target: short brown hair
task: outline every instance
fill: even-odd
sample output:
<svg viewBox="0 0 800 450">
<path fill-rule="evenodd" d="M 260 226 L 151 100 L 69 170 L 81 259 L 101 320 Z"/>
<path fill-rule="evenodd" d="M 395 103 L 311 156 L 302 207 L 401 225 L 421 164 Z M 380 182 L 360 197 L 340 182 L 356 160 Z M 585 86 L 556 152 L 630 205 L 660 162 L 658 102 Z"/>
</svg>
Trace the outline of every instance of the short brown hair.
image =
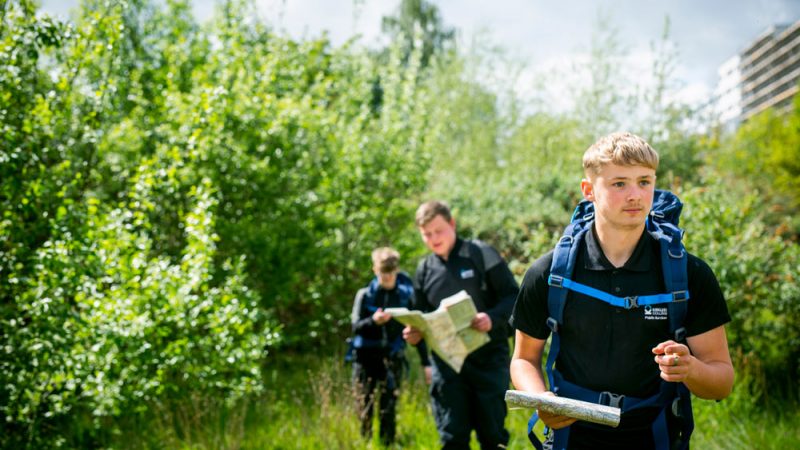
<svg viewBox="0 0 800 450">
<path fill-rule="evenodd" d="M 400 255 L 396 250 L 390 247 L 380 247 L 372 251 L 372 260 L 374 265 L 381 273 L 389 273 L 398 269 Z"/>
<path fill-rule="evenodd" d="M 586 175 L 597 175 L 605 164 L 614 164 L 622 166 L 641 166 L 657 170 L 659 163 L 659 155 L 645 140 L 638 136 L 628 132 L 617 132 L 603 137 L 586 150 L 583 157 L 583 167 Z"/>
<path fill-rule="evenodd" d="M 432 200 L 421 204 L 416 211 L 415 220 L 416 225 L 420 227 L 425 225 L 434 219 L 437 215 L 442 217 L 445 221 L 450 222 L 452 219 L 452 215 L 449 207 L 445 202 L 437 200 Z"/>
</svg>

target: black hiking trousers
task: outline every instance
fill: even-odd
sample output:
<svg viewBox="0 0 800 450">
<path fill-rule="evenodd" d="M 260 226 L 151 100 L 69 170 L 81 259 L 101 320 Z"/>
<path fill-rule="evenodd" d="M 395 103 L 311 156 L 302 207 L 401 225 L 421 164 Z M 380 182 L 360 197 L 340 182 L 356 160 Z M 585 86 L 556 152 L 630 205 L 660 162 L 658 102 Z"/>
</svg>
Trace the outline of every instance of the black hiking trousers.
<svg viewBox="0 0 800 450">
<path fill-rule="evenodd" d="M 388 445 L 394 442 L 396 434 L 396 408 L 405 361 L 403 353 L 399 352 L 391 356 L 385 350 L 377 349 L 358 349 L 356 360 L 353 365 L 353 378 L 362 436 L 368 439 L 372 436 L 372 426 L 375 402 L 379 404 L 379 434 L 382 444 Z"/>
</svg>

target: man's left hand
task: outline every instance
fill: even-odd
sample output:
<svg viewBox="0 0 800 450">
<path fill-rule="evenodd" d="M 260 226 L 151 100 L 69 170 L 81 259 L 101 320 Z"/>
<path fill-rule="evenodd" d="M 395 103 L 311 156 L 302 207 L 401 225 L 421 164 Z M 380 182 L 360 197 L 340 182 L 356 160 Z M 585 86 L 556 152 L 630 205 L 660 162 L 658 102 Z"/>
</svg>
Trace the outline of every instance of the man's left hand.
<svg viewBox="0 0 800 450">
<path fill-rule="evenodd" d="M 689 375 L 693 367 L 694 359 L 689 348 L 685 345 L 670 340 L 661 343 L 651 350 L 655 354 L 654 358 L 659 367 L 661 378 L 669 382 L 684 382 Z"/>
<path fill-rule="evenodd" d="M 484 312 L 478 312 L 475 316 L 471 322 L 471 327 L 479 331 L 483 332 L 487 332 L 491 330 L 492 326 L 492 321 L 488 314 Z"/>
</svg>

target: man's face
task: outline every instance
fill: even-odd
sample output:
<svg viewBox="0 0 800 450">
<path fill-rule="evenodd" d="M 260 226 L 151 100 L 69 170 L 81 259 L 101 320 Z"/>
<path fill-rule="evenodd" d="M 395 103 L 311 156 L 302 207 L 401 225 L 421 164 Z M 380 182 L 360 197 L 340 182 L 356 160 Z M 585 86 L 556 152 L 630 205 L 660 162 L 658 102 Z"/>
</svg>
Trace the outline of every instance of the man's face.
<svg viewBox="0 0 800 450">
<path fill-rule="evenodd" d="M 419 228 L 422 239 L 428 248 L 436 255 L 446 259 L 455 244 L 456 238 L 455 220 L 446 221 L 442 216 L 438 215 L 429 222 Z"/>
<path fill-rule="evenodd" d="M 614 229 L 623 230 L 635 229 L 643 226 L 652 206 L 655 186 L 655 170 L 641 166 L 621 166 L 613 164 L 607 164 L 602 167 L 599 173 L 583 180 L 581 184 L 584 197 L 594 203 L 598 225 L 605 226 L 610 226 Z"/>
<path fill-rule="evenodd" d="M 398 271 L 394 270 L 389 272 L 381 272 L 378 267 L 373 267 L 373 271 L 377 277 L 380 285 L 383 289 L 389 290 L 394 289 L 396 283 Z"/>
</svg>

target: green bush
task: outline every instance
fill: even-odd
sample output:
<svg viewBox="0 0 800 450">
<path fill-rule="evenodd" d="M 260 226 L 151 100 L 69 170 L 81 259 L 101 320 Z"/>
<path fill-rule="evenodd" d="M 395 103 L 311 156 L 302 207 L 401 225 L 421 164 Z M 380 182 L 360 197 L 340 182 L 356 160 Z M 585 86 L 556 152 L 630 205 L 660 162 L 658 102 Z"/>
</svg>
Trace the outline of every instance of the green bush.
<svg viewBox="0 0 800 450">
<path fill-rule="evenodd" d="M 428 155 L 438 136 L 438 126 L 425 120 L 433 101 L 424 93 L 419 49 L 406 56 L 398 45 L 381 64 L 353 44 L 335 49 L 324 39 L 296 42 L 277 35 L 252 18 L 253 2 L 225 2 L 209 25 L 195 24 L 188 1 L 85 2 L 74 23 L 63 23 L 37 13 L 32 1 L 4 3 L 0 52 L 5 69 L 0 74 L 3 141 L 0 156 L 0 278 L 0 335 L 3 339 L 0 410 L 3 414 L 2 446 L 71 445 L 64 435 L 73 428 L 81 445 L 99 445 L 116 417 L 203 398 L 235 400 L 260 388 L 259 370 L 269 349 L 327 340 L 342 333 L 354 290 L 368 278 L 368 253 L 377 245 L 393 244 L 406 254 L 419 250 L 410 215 L 427 179 Z"/>
<path fill-rule="evenodd" d="M 720 178 L 712 178 L 705 187 L 695 187 L 684 190 L 680 194 L 686 206 L 682 224 L 687 231 L 686 244 L 689 251 L 703 257 L 715 271 L 725 295 L 733 321 L 727 325 L 728 337 L 732 351 L 738 357 L 738 369 L 751 372 L 751 380 L 756 398 L 769 394 L 785 395 L 793 390 L 794 382 L 800 372 L 800 286 L 797 281 L 800 264 L 800 248 L 795 242 L 787 241 L 765 224 L 757 193 L 744 192 L 733 183 Z"/>
</svg>

